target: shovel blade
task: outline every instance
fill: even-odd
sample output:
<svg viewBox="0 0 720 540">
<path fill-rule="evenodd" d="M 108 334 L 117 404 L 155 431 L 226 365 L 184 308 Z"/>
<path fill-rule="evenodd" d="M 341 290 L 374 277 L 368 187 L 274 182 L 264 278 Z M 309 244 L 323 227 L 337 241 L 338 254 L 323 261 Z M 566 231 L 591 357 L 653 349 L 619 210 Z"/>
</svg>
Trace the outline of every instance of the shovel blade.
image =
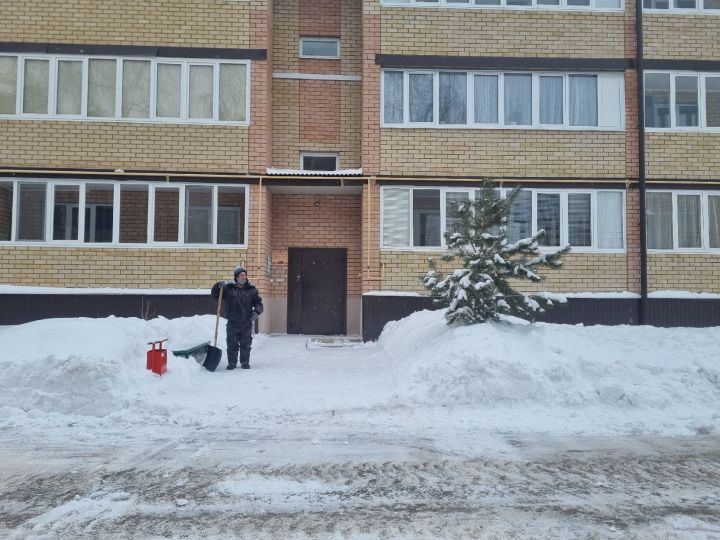
<svg viewBox="0 0 720 540">
<path fill-rule="evenodd" d="M 203 367 L 212 372 L 215 370 L 220 362 L 222 353 L 221 349 L 213 346 L 208 345 L 206 357 L 203 363 Z"/>
</svg>

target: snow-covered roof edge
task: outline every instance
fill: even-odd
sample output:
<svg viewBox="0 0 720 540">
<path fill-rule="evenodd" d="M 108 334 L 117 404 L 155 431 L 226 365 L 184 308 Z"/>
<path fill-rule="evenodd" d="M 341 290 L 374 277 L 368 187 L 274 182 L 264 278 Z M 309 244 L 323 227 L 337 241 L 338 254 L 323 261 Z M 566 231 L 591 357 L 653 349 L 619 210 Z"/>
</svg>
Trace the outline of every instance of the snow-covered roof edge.
<svg viewBox="0 0 720 540">
<path fill-rule="evenodd" d="M 363 174 L 363 168 L 355 169 L 339 169 L 331 171 L 320 171 L 296 169 L 287 169 L 267 168 L 265 172 L 269 175 L 300 176 L 357 176 Z"/>
</svg>

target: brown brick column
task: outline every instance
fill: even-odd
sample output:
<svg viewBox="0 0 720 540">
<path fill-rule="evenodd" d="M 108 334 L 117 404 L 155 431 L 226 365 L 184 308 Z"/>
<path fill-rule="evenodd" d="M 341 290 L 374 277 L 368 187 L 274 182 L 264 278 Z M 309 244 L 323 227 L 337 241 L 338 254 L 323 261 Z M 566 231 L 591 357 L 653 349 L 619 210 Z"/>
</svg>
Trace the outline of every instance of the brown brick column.
<svg viewBox="0 0 720 540">
<path fill-rule="evenodd" d="M 380 170 L 380 79 L 381 73 L 380 68 L 375 62 L 375 55 L 381 52 L 381 22 L 377 5 L 372 5 L 366 2 L 364 6 L 362 23 L 363 31 L 362 58 L 362 76 L 363 80 L 362 89 L 362 167 L 365 174 L 371 175 L 378 174 Z"/>
<path fill-rule="evenodd" d="M 248 168 L 250 172 L 263 175 L 271 164 L 272 148 L 272 65 L 272 34 L 271 13 L 269 9 L 252 11 L 250 18 L 250 48 L 266 49 L 268 57 L 266 61 L 253 61 L 251 67 L 251 118 L 249 148 L 249 159 Z"/>
<path fill-rule="evenodd" d="M 637 184 L 631 186 L 627 188 L 626 211 L 627 273 L 628 277 L 627 290 L 633 292 L 640 293 L 640 206 L 639 189 Z"/>
<path fill-rule="evenodd" d="M 375 182 L 374 178 L 370 178 L 369 183 L 363 187 L 362 206 L 362 293 L 372 290 L 380 290 L 381 286 L 380 255 L 380 188 Z"/>
</svg>

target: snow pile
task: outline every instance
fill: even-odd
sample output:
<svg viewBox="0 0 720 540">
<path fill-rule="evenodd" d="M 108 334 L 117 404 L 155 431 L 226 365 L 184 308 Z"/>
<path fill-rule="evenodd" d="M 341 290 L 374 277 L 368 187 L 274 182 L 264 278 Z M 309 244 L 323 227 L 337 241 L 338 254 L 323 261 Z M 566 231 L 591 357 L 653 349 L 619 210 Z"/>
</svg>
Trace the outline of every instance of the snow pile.
<svg viewBox="0 0 720 540">
<path fill-rule="evenodd" d="M 160 318 L 150 321 L 140 319 L 111 317 L 104 319 L 49 319 L 1 329 L 0 337 L 0 406 L 38 412 L 93 416 L 101 417 L 126 408 L 142 408 L 139 402 L 172 388 L 190 384 L 203 369 L 194 360 L 172 361 L 172 375 L 161 378 L 146 370 L 146 353 L 149 348 L 148 342 L 168 338 L 174 349 L 200 344 L 208 340 L 215 323 L 213 315 L 171 320 Z"/>
<path fill-rule="evenodd" d="M 720 368 L 717 355 L 720 350 L 720 332 L 706 329 L 600 326 L 587 327 L 549 324 L 492 323 L 452 328 L 445 325 L 442 311 L 423 311 L 389 324 L 379 340 L 388 355 L 397 359 L 396 372 L 399 394 L 412 397 L 422 403 L 440 405 L 465 405 L 500 408 L 509 406 L 556 407 L 569 409 L 588 406 L 660 411 L 671 408 L 687 410 L 689 416 L 706 414 L 708 418 L 718 417 L 720 398 Z"/>
</svg>

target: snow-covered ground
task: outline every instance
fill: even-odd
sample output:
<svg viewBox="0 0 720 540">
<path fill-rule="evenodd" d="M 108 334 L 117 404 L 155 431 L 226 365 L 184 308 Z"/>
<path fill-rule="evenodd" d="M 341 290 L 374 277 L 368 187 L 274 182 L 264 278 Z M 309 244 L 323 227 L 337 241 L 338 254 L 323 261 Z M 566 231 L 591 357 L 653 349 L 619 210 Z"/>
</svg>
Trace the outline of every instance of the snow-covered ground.
<svg viewBox="0 0 720 540">
<path fill-rule="evenodd" d="M 133 537 L 260 538 L 332 538 L 623 537 L 720 538 L 720 329 L 491 324 L 452 329 L 444 325 L 441 312 L 421 312 L 388 325 L 379 342 L 347 347 L 324 347 L 301 336 L 256 336 L 250 370 L 206 372 L 195 360 L 169 356 L 168 372 L 161 377 L 145 370 L 146 342 L 169 337 L 169 349 L 179 350 L 208 340 L 215 325 L 212 315 L 178 319 L 55 319 L 0 329 L 0 537 L 23 538 Z"/>
</svg>

